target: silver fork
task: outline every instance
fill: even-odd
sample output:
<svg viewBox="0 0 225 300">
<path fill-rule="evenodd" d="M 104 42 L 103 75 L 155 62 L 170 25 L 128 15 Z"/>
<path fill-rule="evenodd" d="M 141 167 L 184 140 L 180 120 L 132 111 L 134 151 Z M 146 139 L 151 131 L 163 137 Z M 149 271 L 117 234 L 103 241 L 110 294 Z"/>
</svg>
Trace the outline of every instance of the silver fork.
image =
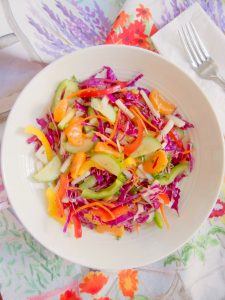
<svg viewBox="0 0 225 300">
<path fill-rule="evenodd" d="M 190 59 L 192 67 L 201 77 L 210 80 L 216 81 L 219 85 L 225 89 L 225 79 L 221 76 L 219 72 L 218 67 L 215 62 L 210 56 L 198 34 L 193 24 L 190 22 L 183 26 L 179 31 L 180 37 L 186 51 Z"/>
</svg>

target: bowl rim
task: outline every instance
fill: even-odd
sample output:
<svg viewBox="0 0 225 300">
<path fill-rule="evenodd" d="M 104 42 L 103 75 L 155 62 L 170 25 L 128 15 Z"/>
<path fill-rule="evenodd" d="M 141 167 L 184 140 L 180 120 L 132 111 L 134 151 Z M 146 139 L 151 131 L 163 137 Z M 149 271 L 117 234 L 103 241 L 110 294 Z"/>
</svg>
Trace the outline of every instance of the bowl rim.
<svg viewBox="0 0 225 300">
<path fill-rule="evenodd" d="M 144 265 L 158 261 L 168 256 L 172 253 L 176 251 L 189 241 L 195 234 L 208 217 L 209 213 L 213 208 L 217 200 L 223 181 L 224 170 L 225 162 L 225 158 L 224 143 L 222 131 L 217 117 L 212 105 L 204 92 L 200 87 L 191 77 L 191 76 L 182 69 L 171 62 L 166 58 L 159 54 L 145 49 L 133 46 L 123 45 L 101 45 L 93 46 L 77 50 L 57 59 L 49 64 L 36 74 L 26 85 L 20 93 L 15 102 L 7 120 L 5 126 L 2 140 L 1 155 L 2 177 L 6 192 L 10 203 L 15 213 L 24 227 L 31 235 L 36 241 L 53 253 L 61 257 L 66 260 L 70 260 L 60 252 L 59 254 L 57 250 L 51 248 L 48 244 L 43 241 L 40 241 L 38 237 L 31 232 L 30 228 L 27 228 L 22 219 L 18 214 L 11 201 L 13 191 L 9 184 L 5 170 L 6 168 L 4 160 L 4 157 L 7 156 L 7 151 L 6 144 L 8 128 L 11 122 L 12 117 L 17 108 L 18 102 L 19 104 L 19 99 L 23 97 L 23 95 L 33 81 L 42 76 L 42 73 L 46 72 L 54 66 L 61 63 L 64 59 L 74 55 L 74 53 L 84 51 L 92 51 L 92 49 L 114 48 L 116 52 L 116 50 L 121 48 L 132 49 L 135 51 L 137 51 L 145 53 L 163 61 L 171 66 L 180 72 L 186 77 L 190 80 L 195 87 L 201 94 L 209 106 L 213 115 L 218 131 L 220 137 L 220 141 L 222 153 L 222 157 L 220 173 L 220 183 L 219 181 L 215 190 L 215 199 L 212 203 L 211 207 L 207 215 L 199 221 L 192 233 L 188 238 L 170 251 L 166 255 L 162 255 L 153 261 L 148 262 Z M 83 265 L 95 269 L 99 269 L 98 265 L 87 263 L 89 264 L 82 264 Z M 140 267 L 144 266 L 143 263 L 136 263 L 132 266 L 129 266 L 129 268 L 133 268 Z M 74 260 L 73 263 L 80 264 L 80 262 Z M 110 269 L 108 268 L 100 267 L 103 269 Z M 111 267 L 110 270 L 114 270 Z"/>
</svg>

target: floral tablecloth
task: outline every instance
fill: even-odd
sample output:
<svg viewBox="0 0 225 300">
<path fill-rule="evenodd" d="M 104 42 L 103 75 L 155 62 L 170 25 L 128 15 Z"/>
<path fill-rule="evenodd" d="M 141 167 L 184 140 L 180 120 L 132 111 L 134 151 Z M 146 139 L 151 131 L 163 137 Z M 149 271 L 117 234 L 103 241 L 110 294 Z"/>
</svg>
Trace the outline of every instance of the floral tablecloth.
<svg viewBox="0 0 225 300">
<path fill-rule="evenodd" d="M 137 300 L 158 299 L 197 299 L 219 300 L 225 299 L 225 187 L 224 184 L 215 207 L 208 218 L 194 238 L 179 250 L 163 260 L 151 265 L 134 270 L 122 270 L 116 273 L 88 269 L 84 267 L 70 263 L 51 253 L 34 240 L 30 234 L 24 229 L 11 208 L 0 211 L 0 290 L 4 300 L 25 299 L 35 300 L 54 299 L 68 300 L 85 299 L 107 300 L 133 299 Z M 33 60 L 40 61 L 47 63 L 67 53 L 83 47 L 105 43 L 121 43 L 143 47 L 154 51 L 154 46 L 150 37 L 158 30 L 196 1 L 192 0 L 139 0 L 116 1 L 110 0 L 67 0 L 29 1 L 3 0 L 6 16 L 10 21 L 12 29 L 17 35 Z M 198 2 L 223 32 L 225 31 L 225 2 L 221 0 L 199 0 Z M 4 187 L 0 183 L 0 198 L 6 205 Z"/>
</svg>

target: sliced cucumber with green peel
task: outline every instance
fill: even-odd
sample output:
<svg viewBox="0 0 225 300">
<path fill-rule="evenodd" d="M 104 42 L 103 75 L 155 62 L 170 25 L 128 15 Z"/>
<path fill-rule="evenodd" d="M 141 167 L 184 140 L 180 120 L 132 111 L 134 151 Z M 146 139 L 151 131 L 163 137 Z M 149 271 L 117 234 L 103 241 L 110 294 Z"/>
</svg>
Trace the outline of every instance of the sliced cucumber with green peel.
<svg viewBox="0 0 225 300">
<path fill-rule="evenodd" d="M 112 105 L 108 103 L 104 103 L 103 100 L 96 98 L 92 98 L 91 101 L 91 107 L 96 110 L 98 111 L 104 116 L 112 123 L 115 123 L 116 117 L 116 113 Z"/>
<path fill-rule="evenodd" d="M 59 177 L 60 173 L 61 166 L 61 162 L 58 156 L 56 156 L 58 155 L 54 156 L 52 160 L 40 170 L 36 173 L 33 175 L 33 179 L 39 182 L 49 182 L 53 181 Z"/>
<path fill-rule="evenodd" d="M 87 122 L 91 125 L 97 126 L 98 124 L 97 118 L 92 118 L 94 119 L 91 119 Z M 89 106 L 88 109 L 88 116 L 94 116 L 95 114 L 93 108 Z M 84 126 L 84 129 L 86 133 L 90 133 L 89 132 L 93 131 L 93 127 L 91 126 Z"/>
<path fill-rule="evenodd" d="M 60 100 L 61 100 L 62 96 L 65 97 L 66 97 L 71 94 L 75 92 L 79 89 L 78 86 L 78 82 L 73 79 L 70 80 L 68 79 L 61 81 L 57 88 L 54 95 L 52 104 L 51 109 L 52 112 L 54 112 L 55 108 Z"/>
<path fill-rule="evenodd" d="M 145 136 L 142 141 L 140 145 L 131 155 L 131 156 L 135 158 L 138 157 L 145 155 L 149 155 L 149 154 L 153 153 L 161 148 L 161 143 L 156 139 L 150 136 Z"/>
<path fill-rule="evenodd" d="M 123 184 L 124 183 L 119 180 L 120 179 L 116 179 L 113 184 L 106 188 L 99 191 L 94 191 L 88 188 L 83 190 L 81 196 L 82 197 L 88 199 L 102 199 L 108 197 L 110 197 L 114 195 L 119 191 Z"/>
<path fill-rule="evenodd" d="M 63 143 L 63 147 L 67 152 L 71 153 L 75 154 L 73 153 L 82 152 L 87 152 L 91 150 L 94 145 L 94 143 L 90 140 L 92 139 L 86 139 L 81 146 L 75 146 L 71 144 L 68 142 Z"/>
<path fill-rule="evenodd" d="M 84 189 L 85 189 L 94 187 L 96 183 L 96 179 L 94 175 L 92 175 L 90 176 L 84 179 L 86 180 L 78 186 L 83 190 Z"/>
<path fill-rule="evenodd" d="M 91 159 L 95 162 L 100 166 L 109 172 L 117 176 L 121 173 L 121 165 L 119 161 L 112 155 L 108 154 L 105 154 L 101 153 L 102 154 L 97 154 L 93 155 Z"/>
<path fill-rule="evenodd" d="M 181 163 L 172 168 L 170 173 L 165 176 L 158 179 L 157 180 L 159 181 L 160 185 L 167 185 L 173 182 L 175 178 L 179 175 L 180 175 L 188 169 L 189 165 L 188 163 Z"/>
<path fill-rule="evenodd" d="M 64 130 L 68 125 L 71 120 L 72 120 L 75 115 L 75 109 L 69 108 L 67 112 L 65 117 L 59 122 L 58 127 L 60 130 Z"/>
</svg>

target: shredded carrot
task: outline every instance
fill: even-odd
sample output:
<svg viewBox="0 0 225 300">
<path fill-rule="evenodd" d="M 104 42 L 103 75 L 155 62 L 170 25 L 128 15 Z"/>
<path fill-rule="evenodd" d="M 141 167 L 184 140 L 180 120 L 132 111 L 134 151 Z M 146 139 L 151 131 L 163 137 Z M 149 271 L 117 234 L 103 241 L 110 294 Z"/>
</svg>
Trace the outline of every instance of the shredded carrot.
<svg viewBox="0 0 225 300">
<path fill-rule="evenodd" d="M 134 204 L 140 202 L 142 199 L 142 197 L 138 197 L 137 199 L 133 200 L 133 202 Z"/>
<path fill-rule="evenodd" d="M 181 153 L 185 155 L 191 153 L 193 151 L 190 150 L 185 151 L 181 152 Z"/>
<path fill-rule="evenodd" d="M 112 218 L 115 219 L 115 217 L 113 213 L 106 207 L 98 202 L 93 202 L 88 204 L 87 204 L 80 207 L 76 210 L 76 214 L 77 213 L 84 209 L 95 206 L 99 206 L 100 207 L 109 213 Z"/>
<path fill-rule="evenodd" d="M 133 109 L 135 108 L 130 108 L 130 110 L 136 118 L 138 118 L 141 122 L 146 132 L 147 132 L 147 129 L 143 120 L 139 114 Z"/>
<path fill-rule="evenodd" d="M 118 122 L 120 117 L 121 111 L 122 110 L 118 109 L 118 112 L 116 117 L 115 124 L 111 133 L 110 137 L 111 141 L 114 137 L 116 133 L 117 125 L 118 127 Z"/>
<path fill-rule="evenodd" d="M 68 190 L 83 190 L 81 188 L 77 187 L 69 187 Z M 70 181 L 74 180 L 72 179 L 71 177 Z"/>
<path fill-rule="evenodd" d="M 161 198 L 164 203 L 165 204 L 169 204 L 170 203 L 170 199 L 167 193 L 161 193 L 160 195 L 159 193 L 160 200 Z"/>
<path fill-rule="evenodd" d="M 168 229 L 169 229 L 170 226 L 166 217 L 164 209 L 164 205 L 162 204 L 160 204 L 160 211 L 163 218 L 165 224 Z"/>
<path fill-rule="evenodd" d="M 118 148 L 117 144 L 114 142 L 109 138 L 102 134 L 98 132 L 95 132 L 96 135 L 103 139 L 116 148 Z M 121 146 L 122 149 L 120 150 L 123 150 L 123 147 Z"/>
<path fill-rule="evenodd" d="M 132 109 L 136 111 L 136 112 L 140 117 L 144 121 L 150 126 L 154 129 L 156 130 L 157 133 L 158 131 L 157 127 L 153 125 L 150 121 L 148 121 L 145 117 L 140 111 L 137 107 L 132 107 Z"/>
</svg>

